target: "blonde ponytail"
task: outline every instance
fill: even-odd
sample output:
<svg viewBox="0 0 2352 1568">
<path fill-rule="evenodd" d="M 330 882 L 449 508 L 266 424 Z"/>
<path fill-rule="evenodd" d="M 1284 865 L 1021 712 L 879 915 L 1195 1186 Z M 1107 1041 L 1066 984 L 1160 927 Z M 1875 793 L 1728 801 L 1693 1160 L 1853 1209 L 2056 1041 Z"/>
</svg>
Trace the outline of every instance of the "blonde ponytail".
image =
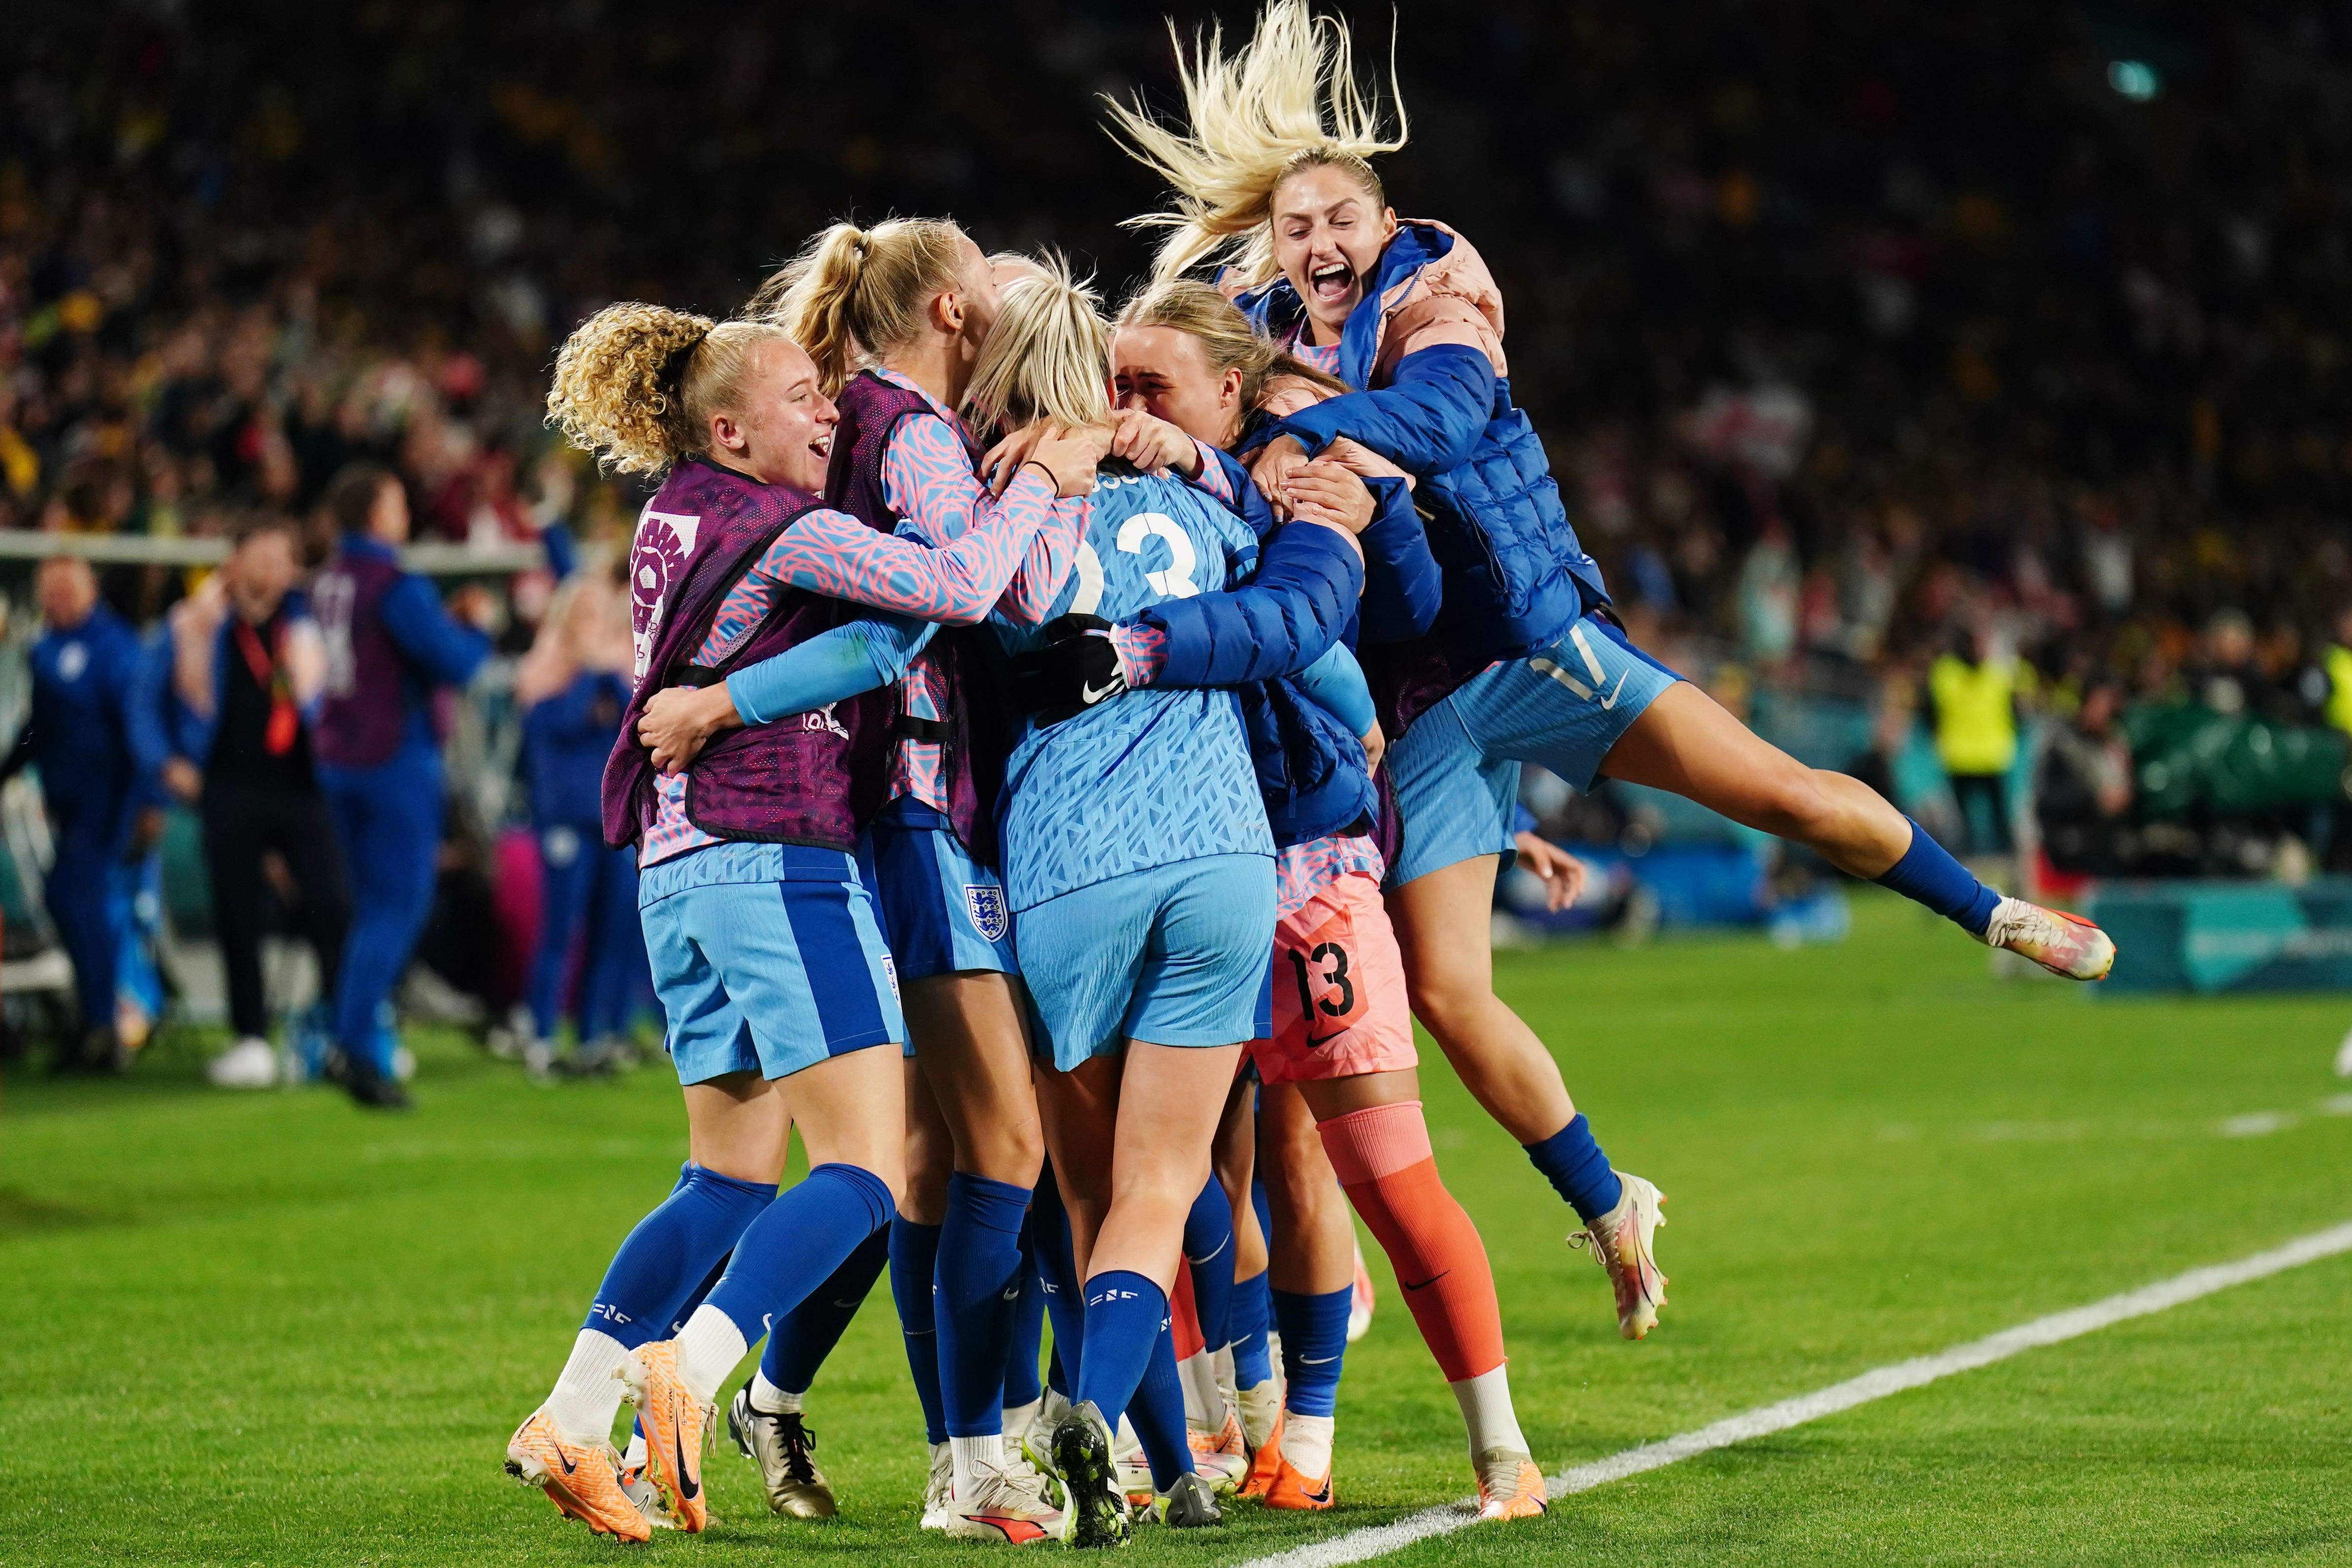
<svg viewBox="0 0 2352 1568">
<path fill-rule="evenodd" d="M 657 473 L 708 448 L 709 417 L 733 403 L 754 348 L 783 334 L 769 323 L 740 321 L 715 322 L 709 318 L 638 301 L 608 305 L 575 330 L 559 353 L 547 401 L 547 419 L 574 447 L 596 454 L 606 470 Z"/>
<path fill-rule="evenodd" d="M 946 219 L 889 219 L 868 231 L 844 221 L 828 227 L 762 285 L 746 309 L 746 315 L 773 322 L 806 350 L 817 365 L 821 387 L 833 397 L 861 363 L 882 359 L 919 335 L 930 300 L 959 286 L 963 231 Z"/>
<path fill-rule="evenodd" d="M 1344 20 L 1312 14 L 1306 0 L 1270 0 L 1249 43 L 1230 56 L 1223 53 L 1220 26 L 1195 37 L 1189 56 L 1171 24 L 1188 127 L 1163 124 L 1137 98 L 1125 105 L 1108 99 L 1113 140 L 1173 188 L 1175 209 L 1127 219 L 1128 227 L 1169 229 L 1154 260 L 1153 279 L 1163 282 L 1200 265 L 1230 263 L 1253 288 L 1275 276 L 1271 226 L 1273 195 L 1286 179 L 1308 167 L 1342 168 L 1384 205 L 1381 186 L 1368 160 L 1403 147 L 1409 132 L 1391 54 L 1390 89 L 1395 122 L 1391 135 L 1377 86 L 1368 89 L 1355 78 L 1350 34 Z"/>
<path fill-rule="evenodd" d="M 1037 276 L 1016 279 L 1001 292 L 998 315 L 974 369 L 963 403 L 963 412 L 975 429 L 1016 428 L 1042 419 L 1070 429 L 1103 425 L 1109 417 L 1109 327 L 1101 315 L 1099 298 L 1086 283 L 1072 280 L 1065 259 L 1050 252 L 1039 260 Z"/>
</svg>

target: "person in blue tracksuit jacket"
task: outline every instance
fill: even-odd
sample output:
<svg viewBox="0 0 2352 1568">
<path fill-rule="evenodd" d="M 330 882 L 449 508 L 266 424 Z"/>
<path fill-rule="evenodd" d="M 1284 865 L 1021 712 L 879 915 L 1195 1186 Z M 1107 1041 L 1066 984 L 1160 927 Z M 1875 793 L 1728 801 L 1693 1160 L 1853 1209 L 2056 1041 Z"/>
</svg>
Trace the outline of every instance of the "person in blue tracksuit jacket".
<svg viewBox="0 0 2352 1568">
<path fill-rule="evenodd" d="M 551 1063 L 557 1025 L 569 1013 L 579 1032 L 575 1067 L 585 1071 L 610 1065 L 631 1009 L 652 984 L 637 909 L 637 877 L 633 848 L 605 845 L 601 822 L 601 781 L 632 691 L 630 628 L 625 603 L 605 577 L 585 574 L 565 583 L 518 679 L 516 698 L 524 711 L 520 762 L 542 868 L 540 932 L 526 989 L 534 1042 L 526 1053 L 535 1066 Z M 569 1007 L 566 983 L 578 974 L 576 1001 Z"/>
<path fill-rule="evenodd" d="M 446 612 L 430 581 L 400 568 L 398 550 L 408 535 L 409 510 L 398 478 L 373 465 L 353 465 L 331 481 L 325 502 L 340 532 L 337 552 L 313 579 L 312 605 L 327 646 L 327 690 L 315 742 L 320 777 L 341 837 L 352 883 L 353 914 L 333 1001 L 333 1028 L 354 1096 L 362 1105 L 396 1109 L 408 1103 L 393 1075 L 394 1039 L 378 1016 L 404 971 L 433 903 L 443 818 L 444 779 L 434 706 L 437 690 L 468 682 L 490 650 L 485 632 Z M 457 605 L 477 620 L 487 612 L 488 595 L 473 587 L 460 592 Z"/>
<path fill-rule="evenodd" d="M 160 771 L 165 750 L 155 683 L 161 668 L 135 632 L 100 600 L 95 576 L 86 561 L 58 556 L 41 563 L 36 595 L 47 629 L 31 648 L 31 712 L 0 769 L 3 779 L 30 763 L 38 768 L 56 855 L 45 889 L 47 907 L 73 967 L 83 1030 L 77 1047 L 60 1058 L 59 1066 L 117 1070 L 128 1060 L 116 1027 L 116 995 L 125 888 L 161 834 Z"/>
</svg>

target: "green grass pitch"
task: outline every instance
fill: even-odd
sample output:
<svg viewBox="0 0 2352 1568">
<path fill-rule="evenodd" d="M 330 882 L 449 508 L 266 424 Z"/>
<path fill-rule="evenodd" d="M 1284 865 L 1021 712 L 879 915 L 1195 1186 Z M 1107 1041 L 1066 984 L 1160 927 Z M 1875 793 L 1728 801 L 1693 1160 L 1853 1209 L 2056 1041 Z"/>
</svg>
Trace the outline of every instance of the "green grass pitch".
<svg viewBox="0 0 2352 1568">
<path fill-rule="evenodd" d="M 1993 981 L 1983 952 L 1906 905 L 1867 897 L 1847 944 L 1784 954 L 1746 936 L 1562 948 L 1501 958 L 1498 984 L 1552 1045 L 1613 1160 L 1667 1191 L 1671 1308 L 1649 1342 L 1620 1342 L 1601 1272 L 1562 1245 L 1566 1211 L 1428 1050 L 1424 1085 L 1440 1160 L 1495 1258 L 1522 1423 L 1549 1470 L 2352 1218 L 2352 1105 L 2329 1067 L 2352 997 L 2105 1002 L 2054 984 Z M 618 1082 L 537 1087 L 457 1041 L 426 1039 L 415 1114 L 369 1118 L 324 1090 L 239 1096 L 204 1090 L 189 1050 L 117 1085 L 12 1079 L 0 1100 L 0 1563 L 573 1564 L 625 1559 L 499 1473 L 502 1440 L 550 1384 L 613 1245 L 669 1184 L 684 1149 L 677 1098 L 660 1063 Z M 2340 1258 L 1567 1500 L 1536 1524 L 1472 1529 L 1399 1553 L 1401 1564 L 2352 1562 L 2352 1258 Z M 886 1289 L 878 1289 L 812 1395 L 811 1417 L 845 1517 L 824 1526 L 772 1520 L 731 1447 L 708 1462 L 717 1522 L 703 1539 L 659 1538 L 644 1556 L 724 1564 L 803 1559 L 861 1568 L 982 1560 L 914 1529 L 924 1450 Z M 1222 1531 L 1139 1536 L 1133 1559 L 1234 1563 L 1460 1496 L 1469 1486 L 1456 1414 L 1373 1248 L 1382 1302 L 1341 1389 L 1336 1511 L 1301 1519 L 1236 1505 Z"/>
</svg>

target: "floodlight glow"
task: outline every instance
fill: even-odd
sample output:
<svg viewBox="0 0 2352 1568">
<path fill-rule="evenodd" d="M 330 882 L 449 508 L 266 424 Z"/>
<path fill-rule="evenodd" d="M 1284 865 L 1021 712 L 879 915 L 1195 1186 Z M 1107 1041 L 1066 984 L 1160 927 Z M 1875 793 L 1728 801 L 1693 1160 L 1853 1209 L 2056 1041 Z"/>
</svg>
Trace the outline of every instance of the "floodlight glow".
<svg viewBox="0 0 2352 1568">
<path fill-rule="evenodd" d="M 2116 60 L 2110 63 L 2107 75 L 2110 86 L 2119 94 L 2135 101 L 2147 101 L 2157 96 L 2160 89 L 2160 79 L 2152 66 L 2138 60 Z"/>
</svg>

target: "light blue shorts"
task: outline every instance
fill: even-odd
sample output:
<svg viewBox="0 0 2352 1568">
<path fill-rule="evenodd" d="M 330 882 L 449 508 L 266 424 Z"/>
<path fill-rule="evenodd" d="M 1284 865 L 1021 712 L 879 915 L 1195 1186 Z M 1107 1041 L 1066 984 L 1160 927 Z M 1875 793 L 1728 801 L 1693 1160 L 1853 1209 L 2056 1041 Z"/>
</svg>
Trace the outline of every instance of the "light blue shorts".
<svg viewBox="0 0 2352 1568">
<path fill-rule="evenodd" d="M 940 812 L 904 796 L 885 809 L 869 832 L 866 859 L 883 913 L 883 924 L 901 982 L 961 972 L 1018 973 L 1008 907 L 996 872 L 974 861 Z"/>
<path fill-rule="evenodd" d="M 1014 934 L 1036 1016 L 1057 1068 L 1067 1072 L 1094 1056 L 1118 1051 L 1131 1038 L 1171 1047 L 1213 1047 L 1242 1043 L 1271 1033 L 1270 965 L 1276 922 L 1274 860 L 1266 856 L 1228 854 L 1122 875 L 1056 897 L 1014 915 Z"/>
<path fill-rule="evenodd" d="M 1655 698 L 1681 677 L 1636 647 L 1611 622 L 1588 614 L 1572 626 L 1569 637 L 1538 654 L 1490 667 L 1417 718 L 1387 755 L 1402 819 L 1403 846 L 1386 880 L 1391 888 L 1479 855 L 1511 854 L 1520 763 L 1536 762 L 1580 791 L 1589 791 L 1607 753 Z"/>
<path fill-rule="evenodd" d="M 875 900 L 849 854 L 790 846 L 733 842 L 709 847 L 643 869 L 638 901 L 656 988 L 667 1017 L 666 1044 L 682 1084 L 698 1083 L 724 1074 L 755 1069 L 770 1079 L 781 1079 L 835 1056 L 905 1038 L 894 970 Z"/>
</svg>

